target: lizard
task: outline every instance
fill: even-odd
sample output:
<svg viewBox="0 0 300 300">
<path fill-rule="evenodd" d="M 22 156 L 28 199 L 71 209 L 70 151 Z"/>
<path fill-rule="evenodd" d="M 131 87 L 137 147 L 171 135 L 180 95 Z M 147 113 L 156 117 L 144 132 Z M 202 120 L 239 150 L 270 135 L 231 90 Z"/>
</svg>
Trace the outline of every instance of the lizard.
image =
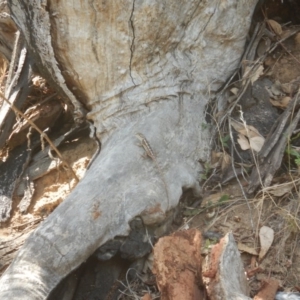
<svg viewBox="0 0 300 300">
<path fill-rule="evenodd" d="M 136 133 L 136 136 L 141 143 L 139 146 L 143 147 L 145 151 L 145 153 L 143 156 L 144 158 L 148 157 L 151 158 L 155 165 L 163 182 L 165 189 L 167 197 L 168 205 L 167 204 L 167 209 L 169 209 L 169 194 L 167 184 L 162 170 L 157 160 L 157 158 L 149 142 L 146 138 L 142 133 Z"/>
</svg>

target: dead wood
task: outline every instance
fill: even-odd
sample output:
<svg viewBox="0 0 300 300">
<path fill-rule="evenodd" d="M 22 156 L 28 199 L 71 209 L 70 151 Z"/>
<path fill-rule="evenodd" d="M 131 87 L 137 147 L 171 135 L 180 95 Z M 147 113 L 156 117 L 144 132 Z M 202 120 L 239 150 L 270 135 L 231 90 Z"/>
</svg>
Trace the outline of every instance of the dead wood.
<svg viewBox="0 0 300 300">
<path fill-rule="evenodd" d="M 256 1 L 198 2 L 184 1 L 180 2 L 154 3 L 150 1 L 133 1 L 129 6 L 127 2 L 112 1 L 93 5 L 89 2 L 48 1 L 44 2 L 14 0 L 11 5 L 13 16 L 31 52 L 40 71 L 52 85 L 57 87 L 73 105 L 78 119 L 85 117 L 84 109 L 90 110 L 87 116 L 94 124 L 103 147 L 89 170 L 70 195 L 26 241 L 13 262 L 0 279 L 0 297 L 12 299 L 45 299 L 57 284 L 84 261 L 100 246 L 116 236 L 127 236 L 130 230 L 129 222 L 139 215 L 145 224 L 158 225 L 165 219 L 167 209 L 177 206 L 183 189 L 193 189 L 196 195 L 200 192 L 199 173 L 203 168 L 197 163 L 201 158 L 207 159 L 210 132 L 201 128 L 201 124 L 205 123 L 204 112 L 208 99 L 207 94 L 214 95 L 236 68 L 244 47 L 247 33 Z M 141 157 L 143 150 L 138 147 L 135 133 L 142 133 L 152 146 L 165 177 L 170 199 L 166 199 L 165 187 L 152 162 Z"/>
<path fill-rule="evenodd" d="M 274 125 L 273 130 L 265 141 L 265 145 L 259 154 L 259 160 L 257 166 L 253 170 L 250 177 L 249 184 L 248 193 L 253 193 L 259 186 L 268 187 L 271 183 L 275 173 L 281 166 L 283 156 L 286 148 L 295 129 L 298 124 L 300 117 L 300 109 L 295 115 L 295 111 L 298 106 L 299 98 L 299 91 L 284 112 L 278 119 Z"/>
</svg>

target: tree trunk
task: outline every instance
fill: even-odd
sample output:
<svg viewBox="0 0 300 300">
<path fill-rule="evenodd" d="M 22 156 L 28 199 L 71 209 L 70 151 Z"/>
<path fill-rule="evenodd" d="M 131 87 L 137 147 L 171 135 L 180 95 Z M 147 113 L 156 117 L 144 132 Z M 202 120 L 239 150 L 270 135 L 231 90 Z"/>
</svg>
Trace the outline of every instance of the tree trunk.
<svg viewBox="0 0 300 300">
<path fill-rule="evenodd" d="M 76 122 L 80 123 L 87 119 L 93 123 L 103 148 L 84 178 L 67 198 L 27 240 L 15 259 L 0 280 L 0 299 L 45 299 L 51 291 L 62 279 L 90 256 L 99 246 L 116 236 L 127 236 L 130 229 L 128 224 L 135 216 L 141 216 L 145 224 L 157 224 L 165 218 L 167 212 L 178 204 L 183 189 L 193 188 L 196 194 L 200 192 L 199 179 L 201 167 L 198 161 L 208 158 L 210 143 L 210 132 L 205 127 L 205 107 L 210 97 L 214 97 L 220 88 L 236 68 L 243 51 L 253 11 L 257 0 L 172 1 L 168 0 L 155 2 L 146 0 L 122 1 L 58 1 L 12 0 L 9 4 L 13 19 L 24 37 L 31 54 L 40 72 L 73 104 Z M 145 158 L 141 157 L 147 146 L 143 137 L 144 148 L 138 147 L 136 133 L 141 133 L 148 142 L 153 151 Z"/>
</svg>

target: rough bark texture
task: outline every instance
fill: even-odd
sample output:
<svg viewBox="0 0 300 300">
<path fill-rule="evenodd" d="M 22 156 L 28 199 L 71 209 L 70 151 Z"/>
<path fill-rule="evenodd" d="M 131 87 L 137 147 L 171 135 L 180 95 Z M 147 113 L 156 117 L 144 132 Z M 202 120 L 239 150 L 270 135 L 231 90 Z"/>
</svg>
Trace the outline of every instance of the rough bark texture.
<svg viewBox="0 0 300 300">
<path fill-rule="evenodd" d="M 161 238 L 156 244 L 153 250 L 153 272 L 156 276 L 157 285 L 161 294 L 161 299 L 180 299 L 191 300 L 196 299 L 201 300 L 205 299 L 203 287 L 201 265 L 202 265 L 201 250 L 201 246 L 202 240 L 200 231 L 196 229 L 192 229 L 184 231 L 177 231 L 171 236 Z"/>
<path fill-rule="evenodd" d="M 210 255 L 210 259 L 214 259 L 217 261 L 212 261 L 212 264 L 216 267 L 214 276 L 213 277 L 208 284 L 208 288 L 207 290 L 210 300 L 221 300 L 225 299 L 238 300 L 248 300 L 252 299 L 248 297 L 249 293 L 249 289 L 242 261 L 240 257 L 240 254 L 234 239 L 232 233 L 230 233 L 220 240 L 219 244 L 214 246 Z"/>
<path fill-rule="evenodd" d="M 24 36 L 41 70 L 75 105 L 76 117 L 81 118 L 84 110 L 78 104 L 77 99 L 89 110 L 87 117 L 94 122 L 102 145 L 101 153 L 73 192 L 28 239 L 11 265 L 0 280 L 0 299 L 44 299 L 62 278 L 88 258 L 99 246 L 115 236 L 127 235 L 129 230 L 128 222 L 140 214 L 146 224 L 155 224 L 164 219 L 167 210 L 177 205 L 183 188 L 192 188 L 199 193 L 198 179 L 201 168 L 196 162 L 207 157 L 209 146 L 209 132 L 201 126 L 205 123 L 204 113 L 209 94 L 214 95 L 238 64 L 243 49 L 256 0 L 173 1 L 169 0 L 157 2 L 136 0 L 132 1 L 60 1 L 12 0 L 10 4 L 14 19 Z M 140 157 L 144 150 L 137 146 L 136 132 L 143 133 L 151 144 L 164 175 L 167 189 L 152 160 Z"/>
<path fill-rule="evenodd" d="M 6 59 L 6 60 L 10 61 L 14 43 L 15 34 L 17 30 L 15 23 L 11 19 L 7 5 L 7 1 L 3 1 L 1 0 L 0 3 L 0 41 L 1 39 L 0 48 L 0 52 Z"/>
</svg>

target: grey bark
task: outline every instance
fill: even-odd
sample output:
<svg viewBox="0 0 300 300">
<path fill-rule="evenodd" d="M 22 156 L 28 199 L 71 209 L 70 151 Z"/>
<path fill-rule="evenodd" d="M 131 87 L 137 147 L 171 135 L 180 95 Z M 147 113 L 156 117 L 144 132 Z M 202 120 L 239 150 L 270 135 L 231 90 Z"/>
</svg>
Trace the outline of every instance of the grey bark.
<svg viewBox="0 0 300 300">
<path fill-rule="evenodd" d="M 234 239 L 232 233 L 228 233 L 224 238 L 224 243 L 222 249 L 222 253 L 219 260 L 218 267 L 218 272 L 214 279 L 209 287 L 209 295 L 211 300 L 221 300 L 225 299 L 240 300 L 248 300 L 252 299 L 248 297 L 249 293 L 249 288 L 247 280 L 245 274 L 243 263 L 241 259 L 240 254 Z"/>
<path fill-rule="evenodd" d="M 0 41 L 1 39 L 0 48 L 0 52 L 4 57 L 7 61 L 10 61 L 14 43 L 15 35 L 17 31 L 17 28 L 14 22 L 12 21 L 6 1 L 1 0 L 0 3 Z"/>
<path fill-rule="evenodd" d="M 166 212 L 177 205 L 183 189 L 192 187 L 196 193 L 200 192 L 198 180 L 201 167 L 197 162 L 208 157 L 210 135 L 208 129 L 203 129 L 205 106 L 238 65 L 244 46 L 256 0 L 173 1 L 169 0 L 156 2 L 144 0 L 95 2 L 91 1 L 58 1 L 12 0 L 10 4 L 14 20 L 23 34 L 40 70 L 73 104 L 78 120 L 85 118 L 85 110 L 89 111 L 86 117 L 94 123 L 98 137 L 102 143 L 102 150 L 85 176 L 69 196 L 27 240 L 15 259 L 0 280 L 0 299 L 45 299 L 56 285 L 68 274 L 82 263 L 100 246 L 114 236 L 128 236 L 130 220 L 140 215 L 146 224 L 156 224 L 165 218 Z M 167 200 L 164 185 L 152 160 L 140 157 L 144 150 L 137 146 L 136 132 L 143 133 L 151 144 L 164 175 L 170 200 Z"/>
</svg>

